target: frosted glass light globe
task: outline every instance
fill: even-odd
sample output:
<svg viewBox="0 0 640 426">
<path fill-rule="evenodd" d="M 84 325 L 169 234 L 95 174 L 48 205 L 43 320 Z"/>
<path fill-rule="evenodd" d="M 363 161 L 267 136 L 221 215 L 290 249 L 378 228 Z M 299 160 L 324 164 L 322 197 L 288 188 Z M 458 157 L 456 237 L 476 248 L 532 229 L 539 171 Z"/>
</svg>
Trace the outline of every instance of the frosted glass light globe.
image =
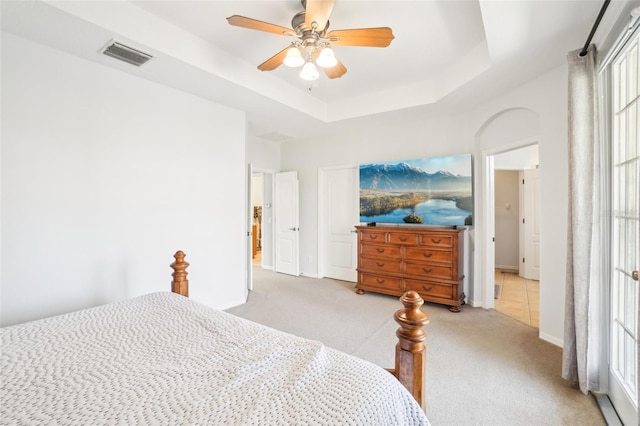
<svg viewBox="0 0 640 426">
<path fill-rule="evenodd" d="M 331 68 L 337 64 L 337 60 L 332 49 L 326 46 L 320 53 L 316 61 L 317 65 L 324 68 Z"/>
<path fill-rule="evenodd" d="M 309 61 L 310 62 L 306 62 L 302 69 L 300 73 L 300 77 L 305 80 L 310 81 L 311 81 L 315 80 L 319 78 L 319 73 L 313 62 Z"/>
<path fill-rule="evenodd" d="M 303 65 L 305 61 L 303 59 L 299 49 L 296 47 L 292 47 L 288 50 L 283 62 L 283 64 L 288 67 L 298 67 Z"/>
</svg>

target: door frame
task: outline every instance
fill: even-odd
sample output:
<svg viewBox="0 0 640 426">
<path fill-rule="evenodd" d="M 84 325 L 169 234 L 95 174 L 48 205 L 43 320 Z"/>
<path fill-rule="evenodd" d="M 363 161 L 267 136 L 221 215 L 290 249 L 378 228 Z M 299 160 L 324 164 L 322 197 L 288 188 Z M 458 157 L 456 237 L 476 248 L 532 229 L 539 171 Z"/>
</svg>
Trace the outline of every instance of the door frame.
<svg viewBox="0 0 640 426">
<path fill-rule="evenodd" d="M 253 290 L 253 272 L 252 243 L 251 238 L 253 214 L 252 195 L 252 181 L 253 175 L 257 173 L 268 174 L 272 176 L 271 182 L 272 186 L 272 195 L 275 183 L 273 177 L 276 172 L 272 170 L 258 167 L 254 167 L 253 163 L 247 163 L 247 186 L 246 191 L 247 207 L 246 211 L 247 219 L 247 249 L 245 250 L 247 258 L 245 275 L 246 281 L 246 288 L 247 292 Z M 274 256 L 274 251 L 275 249 L 273 237 L 270 242 L 272 256 Z M 271 228 L 271 235 L 273 235 L 273 229 L 274 223 L 273 222 L 269 225 Z M 264 178 L 262 191 L 264 196 Z M 261 228 L 265 228 L 264 223 Z M 245 299 L 248 297 L 245 294 Z"/>
<path fill-rule="evenodd" d="M 495 243 L 493 239 L 495 235 L 495 180 L 494 156 L 500 154 L 534 145 L 539 145 L 540 140 L 539 136 L 527 138 L 497 147 L 483 150 L 481 154 L 483 196 L 482 207 L 484 234 L 481 236 L 483 240 L 479 246 L 483 248 L 482 253 L 484 253 L 482 258 L 480 296 L 480 304 L 486 309 L 491 309 L 495 307 L 495 270 Z M 474 294 L 474 299 L 478 298 Z M 474 285 L 475 289 L 479 286 Z"/>
<path fill-rule="evenodd" d="M 326 243 L 324 235 L 324 232 L 326 225 L 322 207 L 326 203 L 324 203 L 326 195 L 324 181 L 326 173 L 330 171 L 348 169 L 358 168 L 359 164 L 343 164 L 345 165 L 318 167 L 318 209 L 317 213 L 318 221 L 318 232 L 317 237 L 318 243 L 317 247 L 318 259 L 317 278 L 324 278 L 324 273 L 326 266 L 326 260 L 324 254 L 324 248 Z"/>
<path fill-rule="evenodd" d="M 250 291 L 253 289 L 253 274 L 252 263 L 253 258 L 252 254 L 252 227 L 253 219 L 252 208 L 253 210 L 252 195 L 253 190 L 252 186 L 253 170 L 253 164 L 248 162 L 247 166 L 246 201 L 247 205 L 246 212 L 246 240 L 245 253 L 246 257 L 245 262 L 245 277 L 246 283 L 244 296 L 246 300 Z"/>
<path fill-rule="evenodd" d="M 262 258 L 261 265 L 262 269 L 274 269 L 275 245 L 273 236 L 274 232 L 274 221 L 267 225 L 263 220 L 261 225 L 261 229 L 269 228 L 271 237 L 269 241 L 265 241 L 269 246 L 272 258 L 271 267 L 264 267 L 264 257 Z M 253 174 L 261 173 L 264 176 L 269 174 L 271 182 L 271 196 L 273 198 L 275 190 L 275 174 L 279 172 L 272 169 L 257 167 L 253 167 Z M 263 204 L 263 217 L 264 219 L 266 209 L 269 208 L 273 209 L 273 200 L 272 199 L 269 207 Z M 265 189 L 267 186 L 266 181 L 263 177 L 263 185 L 262 189 L 263 193 L 263 198 L 264 200 Z M 264 231 L 262 234 L 262 246 L 265 247 Z M 253 214 L 252 209 L 249 214 Z"/>
<path fill-rule="evenodd" d="M 601 245 L 613 252 L 614 220 L 612 212 L 613 204 L 613 143 L 613 134 L 614 124 L 612 119 L 614 96 L 612 89 L 613 81 L 613 65 L 621 52 L 626 48 L 629 41 L 637 35 L 640 30 L 640 21 L 636 19 L 621 30 L 616 40 L 600 61 L 597 74 L 597 82 L 601 98 L 605 100 L 599 104 L 599 113 L 605 118 L 599 121 L 599 135 L 602 139 L 601 151 L 595 155 L 600 155 L 601 161 L 601 172 L 599 182 L 603 194 L 601 198 L 600 215 L 603 221 L 600 233 Z M 620 420 L 626 416 L 620 410 L 624 410 L 627 417 L 633 417 L 639 409 L 637 404 L 635 413 L 629 412 L 634 408 L 624 403 L 615 406 L 614 402 L 628 401 L 632 406 L 634 402 L 616 383 L 612 383 L 610 368 L 613 348 L 612 343 L 612 280 L 613 258 L 605 256 L 600 265 L 600 279 L 603 284 L 600 290 L 600 298 L 601 304 L 598 308 L 602 314 L 599 325 L 600 343 L 599 387 L 596 396 L 607 421 Z"/>
</svg>

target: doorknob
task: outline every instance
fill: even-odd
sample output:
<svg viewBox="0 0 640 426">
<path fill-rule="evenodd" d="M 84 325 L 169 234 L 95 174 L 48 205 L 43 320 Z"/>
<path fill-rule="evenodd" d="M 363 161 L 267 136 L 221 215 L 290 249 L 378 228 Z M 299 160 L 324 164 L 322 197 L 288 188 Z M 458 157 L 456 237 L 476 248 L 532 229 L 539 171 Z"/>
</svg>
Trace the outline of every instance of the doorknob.
<svg viewBox="0 0 640 426">
<path fill-rule="evenodd" d="M 640 280 L 639 279 L 638 274 L 639 276 L 639 271 L 637 270 L 633 271 L 632 272 L 632 279 L 636 281 Z"/>
<path fill-rule="evenodd" d="M 300 228 L 293 227 L 291 228 L 289 228 L 289 230 L 296 231 L 300 230 L 298 229 Z"/>
</svg>

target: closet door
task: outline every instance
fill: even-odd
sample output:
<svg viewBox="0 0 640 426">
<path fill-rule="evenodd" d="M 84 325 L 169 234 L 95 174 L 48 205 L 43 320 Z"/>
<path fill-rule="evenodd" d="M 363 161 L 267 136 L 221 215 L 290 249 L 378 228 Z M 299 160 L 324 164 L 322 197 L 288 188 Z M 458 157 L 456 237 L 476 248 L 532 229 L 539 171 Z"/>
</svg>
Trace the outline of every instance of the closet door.
<svg viewBox="0 0 640 426">
<path fill-rule="evenodd" d="M 357 166 L 346 166 L 320 170 L 321 190 L 319 202 L 320 236 L 322 259 L 320 276 L 353 282 L 357 282 L 357 235 L 354 227 L 359 223 L 359 170 Z"/>
<path fill-rule="evenodd" d="M 296 276 L 299 276 L 299 230 L 298 177 L 296 171 L 276 173 L 275 178 L 274 208 L 276 241 L 275 254 L 275 271 Z"/>
</svg>

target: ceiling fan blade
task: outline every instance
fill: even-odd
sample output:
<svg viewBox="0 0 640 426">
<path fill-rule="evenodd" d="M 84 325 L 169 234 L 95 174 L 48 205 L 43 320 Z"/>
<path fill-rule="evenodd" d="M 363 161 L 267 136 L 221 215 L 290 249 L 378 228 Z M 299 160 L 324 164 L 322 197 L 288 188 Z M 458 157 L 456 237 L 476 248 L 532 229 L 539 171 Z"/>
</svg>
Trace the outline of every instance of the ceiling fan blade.
<svg viewBox="0 0 640 426">
<path fill-rule="evenodd" d="M 228 23 L 231 25 L 250 29 L 273 33 L 275 34 L 287 36 L 295 36 L 295 32 L 291 29 L 273 24 L 237 15 L 232 16 L 227 18 Z"/>
<path fill-rule="evenodd" d="M 310 28 L 314 28 L 312 22 L 316 23 L 315 29 L 320 32 L 325 29 L 331 13 L 335 4 L 335 0 L 306 0 L 305 17 L 305 25 Z"/>
<path fill-rule="evenodd" d="M 328 68 L 324 68 L 325 73 L 329 79 L 339 78 L 343 76 L 347 71 L 346 67 L 338 60 L 338 62 L 334 67 Z"/>
<path fill-rule="evenodd" d="M 282 64 L 290 47 L 288 46 L 258 66 L 261 71 L 271 71 L 275 69 Z"/>
<path fill-rule="evenodd" d="M 332 46 L 355 46 L 378 47 L 387 47 L 394 38 L 391 28 L 387 27 L 379 27 L 377 28 L 366 28 L 342 30 L 337 30 L 329 32 L 326 37 Z"/>
</svg>

